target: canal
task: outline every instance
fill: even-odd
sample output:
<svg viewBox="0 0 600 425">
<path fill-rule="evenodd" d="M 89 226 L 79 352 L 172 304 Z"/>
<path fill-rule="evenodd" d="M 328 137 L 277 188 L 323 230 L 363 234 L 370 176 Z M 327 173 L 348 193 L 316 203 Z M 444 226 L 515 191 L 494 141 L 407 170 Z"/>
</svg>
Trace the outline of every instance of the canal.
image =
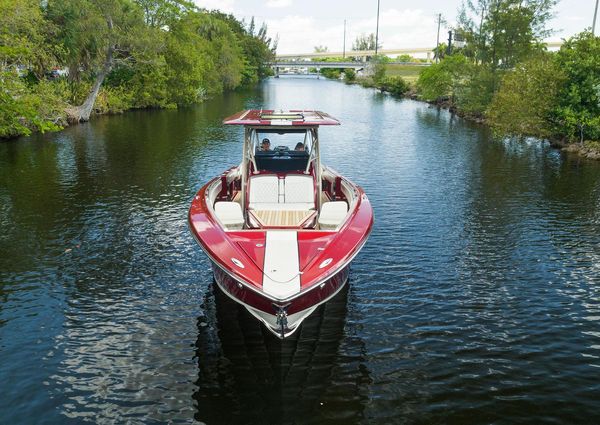
<svg viewBox="0 0 600 425">
<path fill-rule="evenodd" d="M 191 109 L 135 112 L 103 118 L 60 132 L 0 143 L 0 423 L 150 423 L 263 424 L 516 423 L 599 423 L 600 415 L 600 164 L 567 157 L 540 142 L 497 141 L 483 128 L 421 103 L 396 99 L 373 90 L 310 78 L 270 79 L 253 91 L 229 94 Z M 185 215 L 192 196 L 204 182 L 240 161 L 241 129 L 223 127 L 220 119 L 239 110 L 269 106 L 323 109 L 342 120 L 342 127 L 321 130 L 323 161 L 364 187 L 374 207 L 375 225 L 370 240 L 352 265 L 349 288 L 308 319 L 297 336 L 282 344 L 213 287 L 209 263 L 188 232 Z"/>
</svg>

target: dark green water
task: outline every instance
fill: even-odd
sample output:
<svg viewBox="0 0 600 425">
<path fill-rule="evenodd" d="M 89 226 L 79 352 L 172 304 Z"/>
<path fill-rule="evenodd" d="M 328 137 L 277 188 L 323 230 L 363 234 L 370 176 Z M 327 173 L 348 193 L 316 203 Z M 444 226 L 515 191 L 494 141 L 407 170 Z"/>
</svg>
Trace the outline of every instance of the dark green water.
<svg viewBox="0 0 600 425">
<path fill-rule="evenodd" d="M 0 144 L 0 423 L 194 423 L 361 423 L 600 423 L 600 164 L 568 158 L 540 143 L 492 141 L 485 130 L 415 101 L 400 101 L 373 91 L 324 80 L 283 78 L 269 81 L 253 92 L 232 94 L 189 110 L 141 112 L 102 118 L 64 131 Z M 241 159 L 240 129 L 220 126 L 223 116 L 250 107 L 319 108 L 341 119 L 343 126 L 321 131 L 324 162 L 361 184 L 372 201 L 377 219 L 369 242 L 353 263 L 349 289 L 317 312 L 291 341 L 278 342 L 242 310 L 213 288 L 209 263 L 187 231 L 186 212 L 193 194 L 206 181 Z"/>
</svg>

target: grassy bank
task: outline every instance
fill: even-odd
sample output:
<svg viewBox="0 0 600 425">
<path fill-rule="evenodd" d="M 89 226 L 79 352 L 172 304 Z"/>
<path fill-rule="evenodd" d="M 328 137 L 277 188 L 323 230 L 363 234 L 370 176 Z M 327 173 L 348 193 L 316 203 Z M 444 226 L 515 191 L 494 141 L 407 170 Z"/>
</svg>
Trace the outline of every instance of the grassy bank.
<svg viewBox="0 0 600 425">
<path fill-rule="evenodd" d="M 420 74 L 426 66 L 413 65 L 395 64 L 386 64 L 385 74 L 388 76 L 397 76 L 401 77 L 406 81 L 411 84 L 416 83 Z"/>
</svg>

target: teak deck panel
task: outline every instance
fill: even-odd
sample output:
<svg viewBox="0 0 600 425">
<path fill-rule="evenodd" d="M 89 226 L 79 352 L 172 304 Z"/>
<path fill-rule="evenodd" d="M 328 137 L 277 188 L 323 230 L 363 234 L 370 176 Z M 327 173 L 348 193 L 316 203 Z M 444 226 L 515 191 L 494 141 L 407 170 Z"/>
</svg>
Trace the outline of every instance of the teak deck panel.
<svg viewBox="0 0 600 425">
<path fill-rule="evenodd" d="M 299 226 L 315 212 L 312 210 L 295 210 L 289 211 L 267 210 L 252 210 L 252 212 L 256 218 L 260 221 L 263 226 L 272 227 L 270 226 L 279 227 L 295 227 Z"/>
</svg>

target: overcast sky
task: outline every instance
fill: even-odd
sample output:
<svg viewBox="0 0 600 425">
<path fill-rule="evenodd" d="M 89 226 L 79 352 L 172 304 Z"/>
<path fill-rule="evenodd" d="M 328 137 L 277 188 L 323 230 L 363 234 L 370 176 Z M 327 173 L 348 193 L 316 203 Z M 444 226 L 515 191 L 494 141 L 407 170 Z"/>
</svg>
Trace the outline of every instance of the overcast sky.
<svg viewBox="0 0 600 425">
<path fill-rule="evenodd" d="M 377 0 L 195 0 L 197 5 L 210 9 L 220 9 L 248 22 L 253 15 L 258 23 L 267 22 L 270 37 L 279 34 L 278 54 L 312 52 L 317 45 L 327 46 L 331 52 L 342 51 L 343 41 L 343 20 L 347 20 L 346 50 L 350 50 L 352 42 L 358 34 L 375 32 Z M 454 23 L 461 0 L 380 0 L 380 41 L 384 49 L 400 48 L 431 47 L 435 46 L 437 29 L 436 14 L 441 12 L 450 24 Z M 557 32 L 550 40 L 557 40 L 568 37 L 592 25 L 595 0 L 560 0 L 555 10 L 556 16 L 548 26 Z M 442 30 L 441 39 L 447 38 L 447 30 Z"/>
</svg>

